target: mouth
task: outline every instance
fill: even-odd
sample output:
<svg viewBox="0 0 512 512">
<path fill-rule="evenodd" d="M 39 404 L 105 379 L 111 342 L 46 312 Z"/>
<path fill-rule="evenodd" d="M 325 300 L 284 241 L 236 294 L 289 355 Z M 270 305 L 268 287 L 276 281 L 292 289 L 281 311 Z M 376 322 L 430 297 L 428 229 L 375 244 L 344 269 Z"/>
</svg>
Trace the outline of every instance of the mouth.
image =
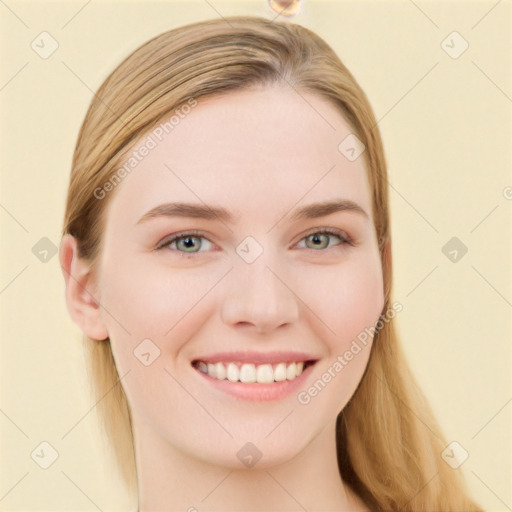
<svg viewBox="0 0 512 512">
<path fill-rule="evenodd" d="M 256 353 L 219 354 L 215 356 L 195 359 L 190 363 L 202 381 L 215 390 L 241 400 L 257 402 L 281 400 L 291 395 L 305 385 L 307 379 L 318 360 L 304 354 L 290 353 L 256 354 Z"/>
<path fill-rule="evenodd" d="M 214 363 L 201 360 L 194 360 L 191 365 L 200 372 L 214 379 L 221 381 L 228 381 L 234 383 L 238 382 L 246 384 L 270 384 L 277 382 L 292 381 L 301 376 L 305 370 L 316 363 L 316 360 L 299 361 L 257 364 L 253 363 L 237 361 L 219 361 Z"/>
</svg>

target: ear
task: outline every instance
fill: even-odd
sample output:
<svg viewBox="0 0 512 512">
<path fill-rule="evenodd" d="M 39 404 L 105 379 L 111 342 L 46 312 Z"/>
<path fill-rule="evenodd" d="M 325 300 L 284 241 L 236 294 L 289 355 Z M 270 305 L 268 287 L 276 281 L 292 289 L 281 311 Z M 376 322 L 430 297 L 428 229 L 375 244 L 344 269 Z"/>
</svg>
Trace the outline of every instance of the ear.
<svg viewBox="0 0 512 512">
<path fill-rule="evenodd" d="M 97 293 L 93 274 L 88 263 L 79 257 L 76 238 L 66 233 L 62 238 L 59 253 L 60 264 L 64 275 L 66 289 L 65 295 L 68 311 L 74 323 L 78 325 L 85 335 L 92 339 L 101 340 L 108 338 L 108 332 L 102 318 L 99 301 L 95 297 Z"/>
</svg>

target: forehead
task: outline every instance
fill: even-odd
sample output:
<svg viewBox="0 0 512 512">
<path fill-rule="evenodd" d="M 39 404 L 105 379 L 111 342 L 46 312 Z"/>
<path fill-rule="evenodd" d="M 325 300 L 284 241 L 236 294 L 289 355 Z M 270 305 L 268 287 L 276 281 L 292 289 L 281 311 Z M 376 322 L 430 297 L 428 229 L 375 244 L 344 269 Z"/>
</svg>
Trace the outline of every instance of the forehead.
<svg viewBox="0 0 512 512">
<path fill-rule="evenodd" d="M 251 88 L 199 100 L 196 106 L 183 111 L 170 122 L 171 114 L 155 129 L 142 136 L 124 163 L 129 172 L 116 189 L 111 208 L 113 214 L 123 209 L 125 217 L 134 222 L 146 211 L 160 203 L 172 201 L 201 202 L 223 206 L 241 218 L 245 214 L 261 217 L 266 211 L 273 220 L 281 209 L 283 213 L 300 202 L 342 198 L 357 201 L 371 215 L 370 193 L 365 162 L 363 156 L 351 162 L 338 149 L 339 144 L 353 131 L 338 109 L 324 98 L 306 91 L 296 91 L 288 86 Z M 132 160 L 133 169 L 126 165 L 133 154 L 138 154 L 138 161 Z"/>
</svg>

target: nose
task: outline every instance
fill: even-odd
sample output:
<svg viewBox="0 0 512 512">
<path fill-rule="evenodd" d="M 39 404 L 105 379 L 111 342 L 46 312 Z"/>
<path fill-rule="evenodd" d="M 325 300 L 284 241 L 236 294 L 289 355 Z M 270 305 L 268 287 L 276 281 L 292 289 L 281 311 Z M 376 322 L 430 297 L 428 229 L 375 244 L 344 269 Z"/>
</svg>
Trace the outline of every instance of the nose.
<svg viewBox="0 0 512 512">
<path fill-rule="evenodd" d="M 262 256 L 250 264 L 240 260 L 234 270 L 230 272 L 228 289 L 224 298 L 221 313 L 223 322 L 231 326 L 241 326 L 259 333 L 267 333 L 297 321 L 299 314 L 299 308 L 298 299 L 293 292 L 293 288 L 287 281 L 285 273 L 269 267 L 265 258 Z"/>
</svg>

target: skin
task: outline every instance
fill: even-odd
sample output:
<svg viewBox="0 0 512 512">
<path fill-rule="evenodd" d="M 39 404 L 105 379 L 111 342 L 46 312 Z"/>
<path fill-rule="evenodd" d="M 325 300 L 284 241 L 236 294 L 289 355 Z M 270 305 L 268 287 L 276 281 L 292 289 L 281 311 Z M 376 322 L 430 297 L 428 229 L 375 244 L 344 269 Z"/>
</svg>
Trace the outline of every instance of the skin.
<svg viewBox="0 0 512 512">
<path fill-rule="evenodd" d="M 337 109 L 321 97 L 303 91 L 299 94 L 287 86 L 266 86 L 202 100 L 109 195 L 102 251 L 95 271 L 77 257 L 75 240 L 67 234 L 62 241 L 60 256 L 67 285 L 66 297 L 70 314 L 86 335 L 99 340 L 110 338 L 118 371 L 132 411 L 139 483 L 139 510 L 269 510 L 368 510 L 340 477 L 336 459 L 335 420 L 358 386 L 368 361 L 371 340 L 307 405 L 299 403 L 296 392 L 279 401 L 259 402 L 240 400 L 213 388 L 190 364 L 193 359 L 219 351 L 252 350 L 258 351 L 291 350 L 304 351 L 319 359 L 301 390 L 307 390 L 344 354 L 359 333 L 377 322 L 384 306 L 382 269 L 372 215 L 371 196 L 363 157 L 351 162 L 338 151 L 338 145 L 352 130 Z M 200 219 L 159 217 L 137 224 L 138 219 L 156 205 L 173 201 L 222 206 L 233 213 L 234 223 Z M 343 210 L 320 218 L 290 221 L 294 209 L 317 201 L 344 197 L 358 203 L 369 216 Z M 205 236 L 192 242 L 195 253 L 185 252 L 183 242 L 156 251 L 157 245 L 171 234 L 192 229 L 201 230 Z M 249 235 L 263 247 L 263 253 L 250 265 L 237 254 L 236 247 Z M 148 337 L 159 349 L 161 355 L 146 367 L 132 351 Z M 345 245 L 334 235 L 322 235 L 316 248 L 306 236 L 325 227 L 336 228 L 349 235 L 357 245 Z M 263 456 L 250 470 L 235 455 L 250 440 Z"/>
</svg>

